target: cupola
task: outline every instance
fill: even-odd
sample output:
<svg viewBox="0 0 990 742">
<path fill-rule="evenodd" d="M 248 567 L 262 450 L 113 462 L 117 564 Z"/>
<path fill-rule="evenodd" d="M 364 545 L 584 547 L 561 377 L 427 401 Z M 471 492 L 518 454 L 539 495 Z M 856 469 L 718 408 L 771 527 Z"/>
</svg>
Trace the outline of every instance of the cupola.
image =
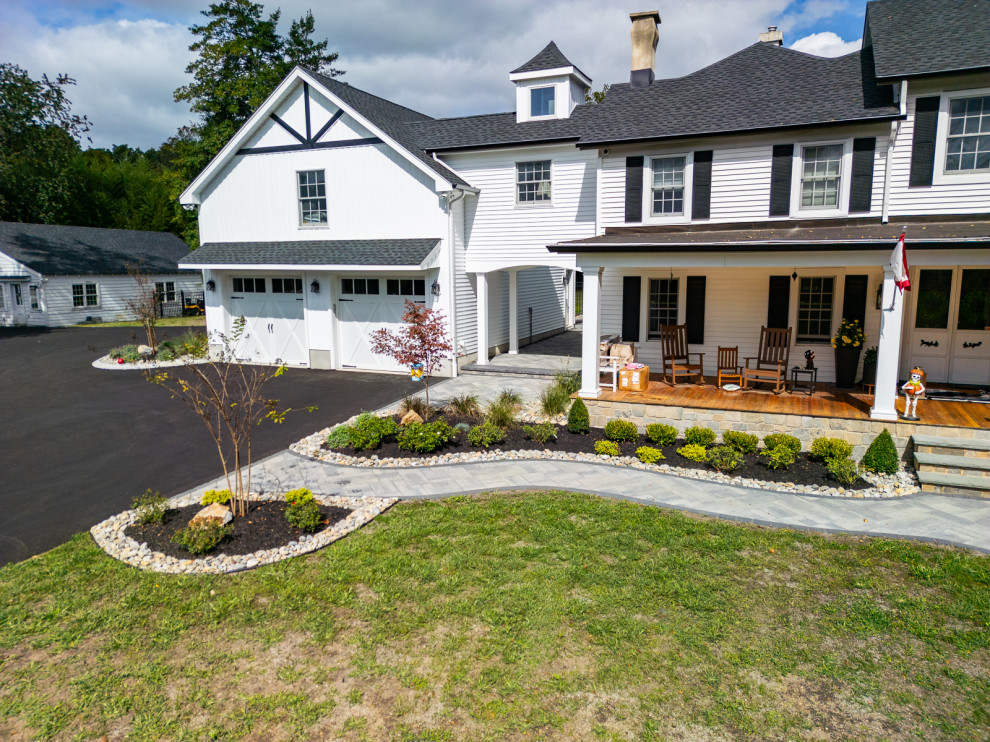
<svg viewBox="0 0 990 742">
<path fill-rule="evenodd" d="M 552 40 L 542 51 L 527 62 L 510 73 L 509 78 L 516 86 L 516 104 L 517 122 L 567 118 L 575 107 L 584 101 L 585 96 L 593 81 L 566 58 Z"/>
</svg>

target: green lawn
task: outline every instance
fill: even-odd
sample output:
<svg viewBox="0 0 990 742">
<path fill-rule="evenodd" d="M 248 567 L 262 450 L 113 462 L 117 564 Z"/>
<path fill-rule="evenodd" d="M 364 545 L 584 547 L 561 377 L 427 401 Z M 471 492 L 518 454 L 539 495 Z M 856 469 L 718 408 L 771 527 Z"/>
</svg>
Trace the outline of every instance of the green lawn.
<svg viewBox="0 0 990 742">
<path fill-rule="evenodd" d="M 364 529 L 314 555 L 236 576 L 192 578 L 141 573 L 106 558 L 86 534 L 36 559 L 0 570 L 0 738 L 171 740 L 235 739 L 462 740 L 986 740 L 990 734 L 990 556 L 899 541 L 827 536 L 730 524 L 587 496 L 556 492 L 400 504 Z"/>
<path fill-rule="evenodd" d="M 197 316 L 195 317 L 168 317 L 159 319 L 156 323 L 156 327 L 174 327 L 178 326 L 201 327 L 205 327 L 205 316 Z M 120 321 L 116 322 L 86 323 L 73 326 L 82 328 L 103 327 L 143 327 L 141 323 L 137 321 Z"/>
</svg>

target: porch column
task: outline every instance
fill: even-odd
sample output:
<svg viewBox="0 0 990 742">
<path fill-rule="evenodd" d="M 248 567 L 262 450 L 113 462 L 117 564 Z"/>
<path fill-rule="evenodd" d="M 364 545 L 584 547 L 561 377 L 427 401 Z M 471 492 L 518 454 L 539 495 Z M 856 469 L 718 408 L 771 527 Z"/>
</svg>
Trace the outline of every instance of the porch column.
<svg viewBox="0 0 990 742">
<path fill-rule="evenodd" d="M 599 365 L 600 339 L 600 311 L 601 275 L 603 268 L 595 266 L 584 266 L 582 348 L 582 359 L 581 388 L 578 393 L 582 398 L 596 398 L 601 395 Z"/>
<path fill-rule="evenodd" d="M 488 365 L 488 327 L 489 323 L 488 312 L 488 289 L 487 274 L 480 272 L 476 274 L 476 289 L 477 339 L 478 350 L 476 364 L 481 365 Z"/>
<path fill-rule="evenodd" d="M 508 354 L 518 354 L 519 346 L 518 319 L 518 270 L 508 270 L 509 288 L 508 296 L 509 306 L 509 343 Z"/>
<path fill-rule="evenodd" d="M 893 272 L 885 266 L 883 280 L 881 322 L 878 350 L 874 400 L 870 413 L 872 419 L 895 421 L 899 418 L 895 404 L 898 393 L 897 386 L 900 358 L 904 297 L 901 291 L 896 287 Z"/>
</svg>

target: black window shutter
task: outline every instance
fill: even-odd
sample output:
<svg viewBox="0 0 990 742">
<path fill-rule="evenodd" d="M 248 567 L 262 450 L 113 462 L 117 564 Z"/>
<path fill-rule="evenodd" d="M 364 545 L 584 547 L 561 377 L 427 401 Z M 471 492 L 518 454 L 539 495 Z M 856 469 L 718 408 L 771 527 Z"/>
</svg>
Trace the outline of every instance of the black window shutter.
<svg viewBox="0 0 990 742">
<path fill-rule="evenodd" d="M 641 276 L 623 276 L 622 310 L 622 339 L 627 342 L 639 342 L 640 338 Z"/>
<path fill-rule="evenodd" d="M 692 219 L 706 219 L 710 218 L 711 183 L 713 151 L 695 151 L 693 161 L 692 214 Z"/>
<path fill-rule="evenodd" d="M 865 324 L 867 299 L 868 275 L 847 275 L 845 279 L 842 318 L 849 320 L 859 320 L 861 328 Z"/>
<path fill-rule="evenodd" d="M 625 218 L 625 222 L 642 222 L 644 156 L 631 156 L 626 158 Z"/>
<path fill-rule="evenodd" d="M 688 276 L 686 283 L 685 320 L 687 327 L 687 340 L 689 344 L 704 344 L 706 276 Z"/>
<path fill-rule="evenodd" d="M 794 147 L 793 143 L 784 145 L 774 145 L 772 155 L 771 186 L 769 216 L 788 216 L 790 211 L 790 201 L 792 162 Z"/>
<path fill-rule="evenodd" d="M 876 139 L 875 137 L 853 139 L 853 147 L 852 168 L 850 189 L 849 208 L 850 213 L 870 212 L 871 207 Z"/>
<path fill-rule="evenodd" d="M 791 277 L 784 275 L 782 276 L 770 276 L 769 287 L 767 323 L 767 328 L 789 328 L 789 304 Z"/>
<path fill-rule="evenodd" d="M 931 186 L 933 182 L 937 120 L 940 101 L 940 96 L 918 98 L 916 101 L 909 182 L 910 187 L 922 187 Z"/>
</svg>

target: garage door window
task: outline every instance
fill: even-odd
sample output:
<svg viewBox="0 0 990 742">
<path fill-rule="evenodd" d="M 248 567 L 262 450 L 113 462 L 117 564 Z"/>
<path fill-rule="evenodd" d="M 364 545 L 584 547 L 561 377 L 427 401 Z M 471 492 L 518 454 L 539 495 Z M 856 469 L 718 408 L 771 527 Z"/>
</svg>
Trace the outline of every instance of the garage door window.
<svg viewBox="0 0 990 742">
<path fill-rule="evenodd" d="M 425 296 L 425 279 L 387 279 L 387 294 L 391 296 Z"/>
<path fill-rule="evenodd" d="M 345 295 L 379 295 L 380 291 L 379 283 L 379 279 L 373 278 L 346 278 L 341 280 L 341 293 Z"/>
<path fill-rule="evenodd" d="M 302 278 L 272 278 L 272 293 L 277 294 L 302 294 Z"/>
<path fill-rule="evenodd" d="M 241 277 L 235 277 L 233 280 L 233 288 L 234 292 L 243 293 L 265 293 L 265 278 Z"/>
</svg>

